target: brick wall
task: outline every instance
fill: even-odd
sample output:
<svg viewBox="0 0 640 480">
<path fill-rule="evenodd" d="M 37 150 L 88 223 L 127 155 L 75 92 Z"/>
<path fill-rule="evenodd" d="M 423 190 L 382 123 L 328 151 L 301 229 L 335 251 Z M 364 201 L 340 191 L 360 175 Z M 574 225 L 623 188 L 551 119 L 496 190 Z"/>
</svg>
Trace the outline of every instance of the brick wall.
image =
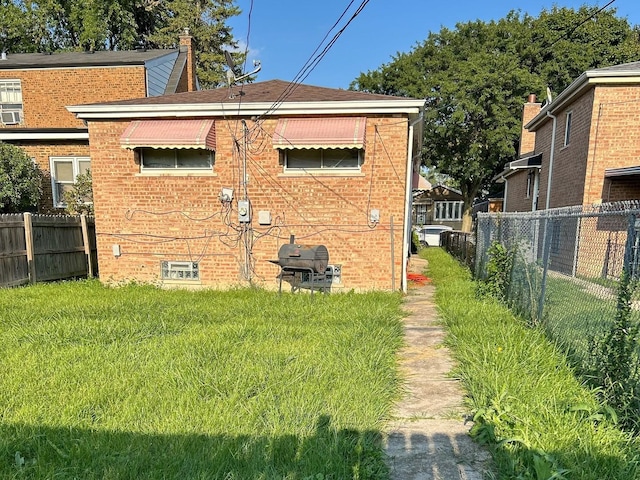
<svg viewBox="0 0 640 480">
<path fill-rule="evenodd" d="M 524 126 L 540 112 L 541 108 L 541 103 L 537 103 L 536 100 L 535 95 L 531 95 L 528 102 L 523 107 L 522 127 L 520 141 L 519 155 L 524 156 L 535 151 L 535 140 L 536 134 L 525 129 Z"/>
<path fill-rule="evenodd" d="M 398 117 L 374 117 L 367 120 L 367 143 L 362 173 L 354 176 L 284 176 L 277 149 L 272 149 L 271 138 L 277 119 L 265 120 L 259 127 L 247 119 L 252 134 L 247 156 L 248 190 L 253 212 L 253 279 L 258 284 L 275 288 L 279 267 L 267 261 L 277 258 L 279 247 L 295 234 L 297 243 L 327 246 L 331 264 L 342 264 L 342 287 L 346 289 L 392 289 L 392 257 L 396 289 L 401 286 L 408 122 Z M 244 262 L 243 238 L 238 235 L 237 206 L 235 200 L 241 196 L 240 177 L 242 157 L 232 136 L 241 136 L 242 124 L 231 120 L 217 120 L 216 125 L 217 150 L 213 176 L 141 176 L 136 153 L 121 148 L 119 138 L 129 122 L 123 121 L 99 121 L 89 123 L 99 264 L 102 280 L 108 282 L 134 279 L 145 282 L 159 281 L 161 260 L 199 261 L 201 281 L 205 285 L 227 286 L 242 283 L 241 269 Z M 234 188 L 233 212 L 226 211 L 218 197 L 222 187 Z M 259 210 L 270 211 L 273 220 L 271 226 L 258 225 Z M 369 224 L 370 209 L 379 209 L 381 220 L 376 226 Z M 113 255 L 113 245 L 119 245 L 122 255 L 118 258 Z"/>
<path fill-rule="evenodd" d="M 81 127 L 85 125 L 64 107 L 66 106 L 146 97 L 145 70 L 143 66 L 121 67 L 40 69 L 8 70 L 0 71 L 0 79 L 20 79 L 22 89 L 24 124 L 19 126 L 4 126 L 0 124 L 0 128 L 64 128 Z"/>
<path fill-rule="evenodd" d="M 506 191 L 506 211 L 512 212 L 516 212 L 532 211 L 532 198 L 527 198 L 527 178 L 530 170 L 519 170 L 508 177 L 508 187 Z M 533 194 L 533 184 L 530 188 Z"/>
<path fill-rule="evenodd" d="M 617 177 L 605 180 L 603 188 L 603 202 L 613 202 L 629 200 L 640 200 L 640 178 L 633 176 L 628 176 L 624 177 Z"/>
<path fill-rule="evenodd" d="M 640 109 L 640 85 L 614 86 L 600 85 L 595 88 L 595 98 L 593 108 L 593 118 L 589 148 L 583 204 L 599 203 L 608 197 L 604 177 L 605 169 L 627 167 L 640 165 L 640 123 L 638 113 Z"/>
<path fill-rule="evenodd" d="M 556 148 L 554 161 L 550 207 L 599 203 L 614 198 L 623 201 L 624 191 L 620 190 L 612 197 L 608 191 L 608 185 L 604 179 L 606 169 L 640 165 L 640 132 L 637 113 L 640 106 L 640 85 L 598 85 L 573 101 L 557 114 Z M 552 123 L 550 118 L 536 133 L 536 152 L 543 152 L 543 159 L 540 187 L 540 209 L 545 207 L 549 166 Z M 563 146 L 566 122 L 566 113 L 572 111 L 572 125 L 569 145 Z M 627 199 L 637 198 L 633 196 Z"/>
<path fill-rule="evenodd" d="M 560 111 L 555 113 L 557 119 L 555 153 L 552 178 L 550 202 L 549 208 L 582 204 L 590 138 L 593 106 L 593 90 L 589 90 Z M 543 153 L 540 180 L 540 192 L 538 204 L 538 209 L 546 208 L 548 180 L 551 156 L 551 143 L 553 122 L 550 117 L 536 133 L 536 153 Z M 566 123 L 566 116 L 569 111 L 572 116 L 570 139 L 569 145 L 564 146 Z"/>
</svg>

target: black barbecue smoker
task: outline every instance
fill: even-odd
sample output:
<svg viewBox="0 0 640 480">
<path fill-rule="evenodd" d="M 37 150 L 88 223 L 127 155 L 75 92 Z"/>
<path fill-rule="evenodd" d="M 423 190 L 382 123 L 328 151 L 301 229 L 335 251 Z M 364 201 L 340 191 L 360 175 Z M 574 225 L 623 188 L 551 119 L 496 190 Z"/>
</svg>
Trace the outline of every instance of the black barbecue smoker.
<svg viewBox="0 0 640 480">
<path fill-rule="evenodd" d="M 331 284 L 331 279 L 327 277 L 327 269 L 329 261 L 329 256 L 327 248 L 323 245 L 314 245 L 308 246 L 295 243 L 295 238 L 292 236 L 289 243 L 281 246 L 278 253 L 278 260 L 270 260 L 271 262 L 280 266 L 281 270 L 277 278 L 279 279 L 279 292 L 281 293 L 283 280 L 291 284 L 291 291 L 294 292 L 303 289 L 310 289 L 312 295 L 315 289 L 326 293 L 330 290 Z"/>
</svg>

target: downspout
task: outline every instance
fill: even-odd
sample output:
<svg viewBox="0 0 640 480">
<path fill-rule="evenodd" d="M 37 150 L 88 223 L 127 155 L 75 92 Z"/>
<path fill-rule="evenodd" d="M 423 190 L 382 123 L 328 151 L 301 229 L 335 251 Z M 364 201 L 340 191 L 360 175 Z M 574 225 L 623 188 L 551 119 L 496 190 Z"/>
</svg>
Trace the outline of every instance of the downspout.
<svg viewBox="0 0 640 480">
<path fill-rule="evenodd" d="M 408 289 L 407 280 L 407 272 L 409 253 L 411 238 L 411 227 L 410 223 L 412 196 L 413 153 L 414 126 L 418 123 L 423 121 L 423 113 L 421 112 L 417 119 L 410 123 L 409 126 L 407 163 L 406 180 L 405 205 L 404 222 L 404 232 L 402 262 L 401 288 L 403 293 L 407 293 Z"/>
<path fill-rule="evenodd" d="M 504 194 L 502 210 L 503 212 L 507 212 L 507 208 L 508 188 L 508 179 L 503 176 L 502 178 L 504 182 L 504 191 L 503 196 Z"/>
<path fill-rule="evenodd" d="M 557 117 L 553 115 L 548 111 L 546 113 L 547 117 L 552 118 L 553 122 L 552 131 L 551 146 L 548 177 L 546 197 L 545 206 L 545 210 L 548 210 L 550 207 L 550 201 L 552 181 L 553 166 L 554 162 L 555 143 L 556 139 Z"/>
</svg>

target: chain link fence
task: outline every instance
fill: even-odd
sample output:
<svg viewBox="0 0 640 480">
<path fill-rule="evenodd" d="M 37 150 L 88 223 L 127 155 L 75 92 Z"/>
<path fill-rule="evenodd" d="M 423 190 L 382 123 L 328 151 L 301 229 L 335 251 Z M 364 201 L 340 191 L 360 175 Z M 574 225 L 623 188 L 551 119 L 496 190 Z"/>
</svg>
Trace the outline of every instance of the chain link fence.
<svg viewBox="0 0 640 480">
<path fill-rule="evenodd" d="M 618 287 L 623 270 L 629 273 L 632 281 L 640 279 L 640 202 L 622 202 L 602 205 L 570 207 L 523 213 L 478 214 L 477 220 L 475 276 L 479 280 L 486 279 L 491 267 L 492 246 L 501 245 L 510 257 L 511 270 L 504 293 L 504 299 L 511 308 L 530 322 L 544 328 L 551 339 L 567 352 L 579 366 L 588 365 L 594 340 L 602 338 L 611 328 L 620 307 L 617 303 Z M 635 291 L 631 299 L 630 319 L 635 325 L 640 319 L 640 295 Z"/>
</svg>

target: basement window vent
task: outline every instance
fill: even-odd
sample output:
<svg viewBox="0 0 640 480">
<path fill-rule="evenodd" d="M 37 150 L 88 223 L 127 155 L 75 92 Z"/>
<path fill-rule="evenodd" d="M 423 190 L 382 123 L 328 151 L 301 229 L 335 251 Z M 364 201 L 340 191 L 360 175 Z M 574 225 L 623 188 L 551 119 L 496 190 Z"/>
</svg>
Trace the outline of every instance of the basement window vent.
<svg viewBox="0 0 640 480">
<path fill-rule="evenodd" d="M 161 278 L 164 280 L 188 280 L 190 281 L 199 280 L 199 266 L 197 262 L 187 262 L 163 261 L 161 265 Z"/>
</svg>

